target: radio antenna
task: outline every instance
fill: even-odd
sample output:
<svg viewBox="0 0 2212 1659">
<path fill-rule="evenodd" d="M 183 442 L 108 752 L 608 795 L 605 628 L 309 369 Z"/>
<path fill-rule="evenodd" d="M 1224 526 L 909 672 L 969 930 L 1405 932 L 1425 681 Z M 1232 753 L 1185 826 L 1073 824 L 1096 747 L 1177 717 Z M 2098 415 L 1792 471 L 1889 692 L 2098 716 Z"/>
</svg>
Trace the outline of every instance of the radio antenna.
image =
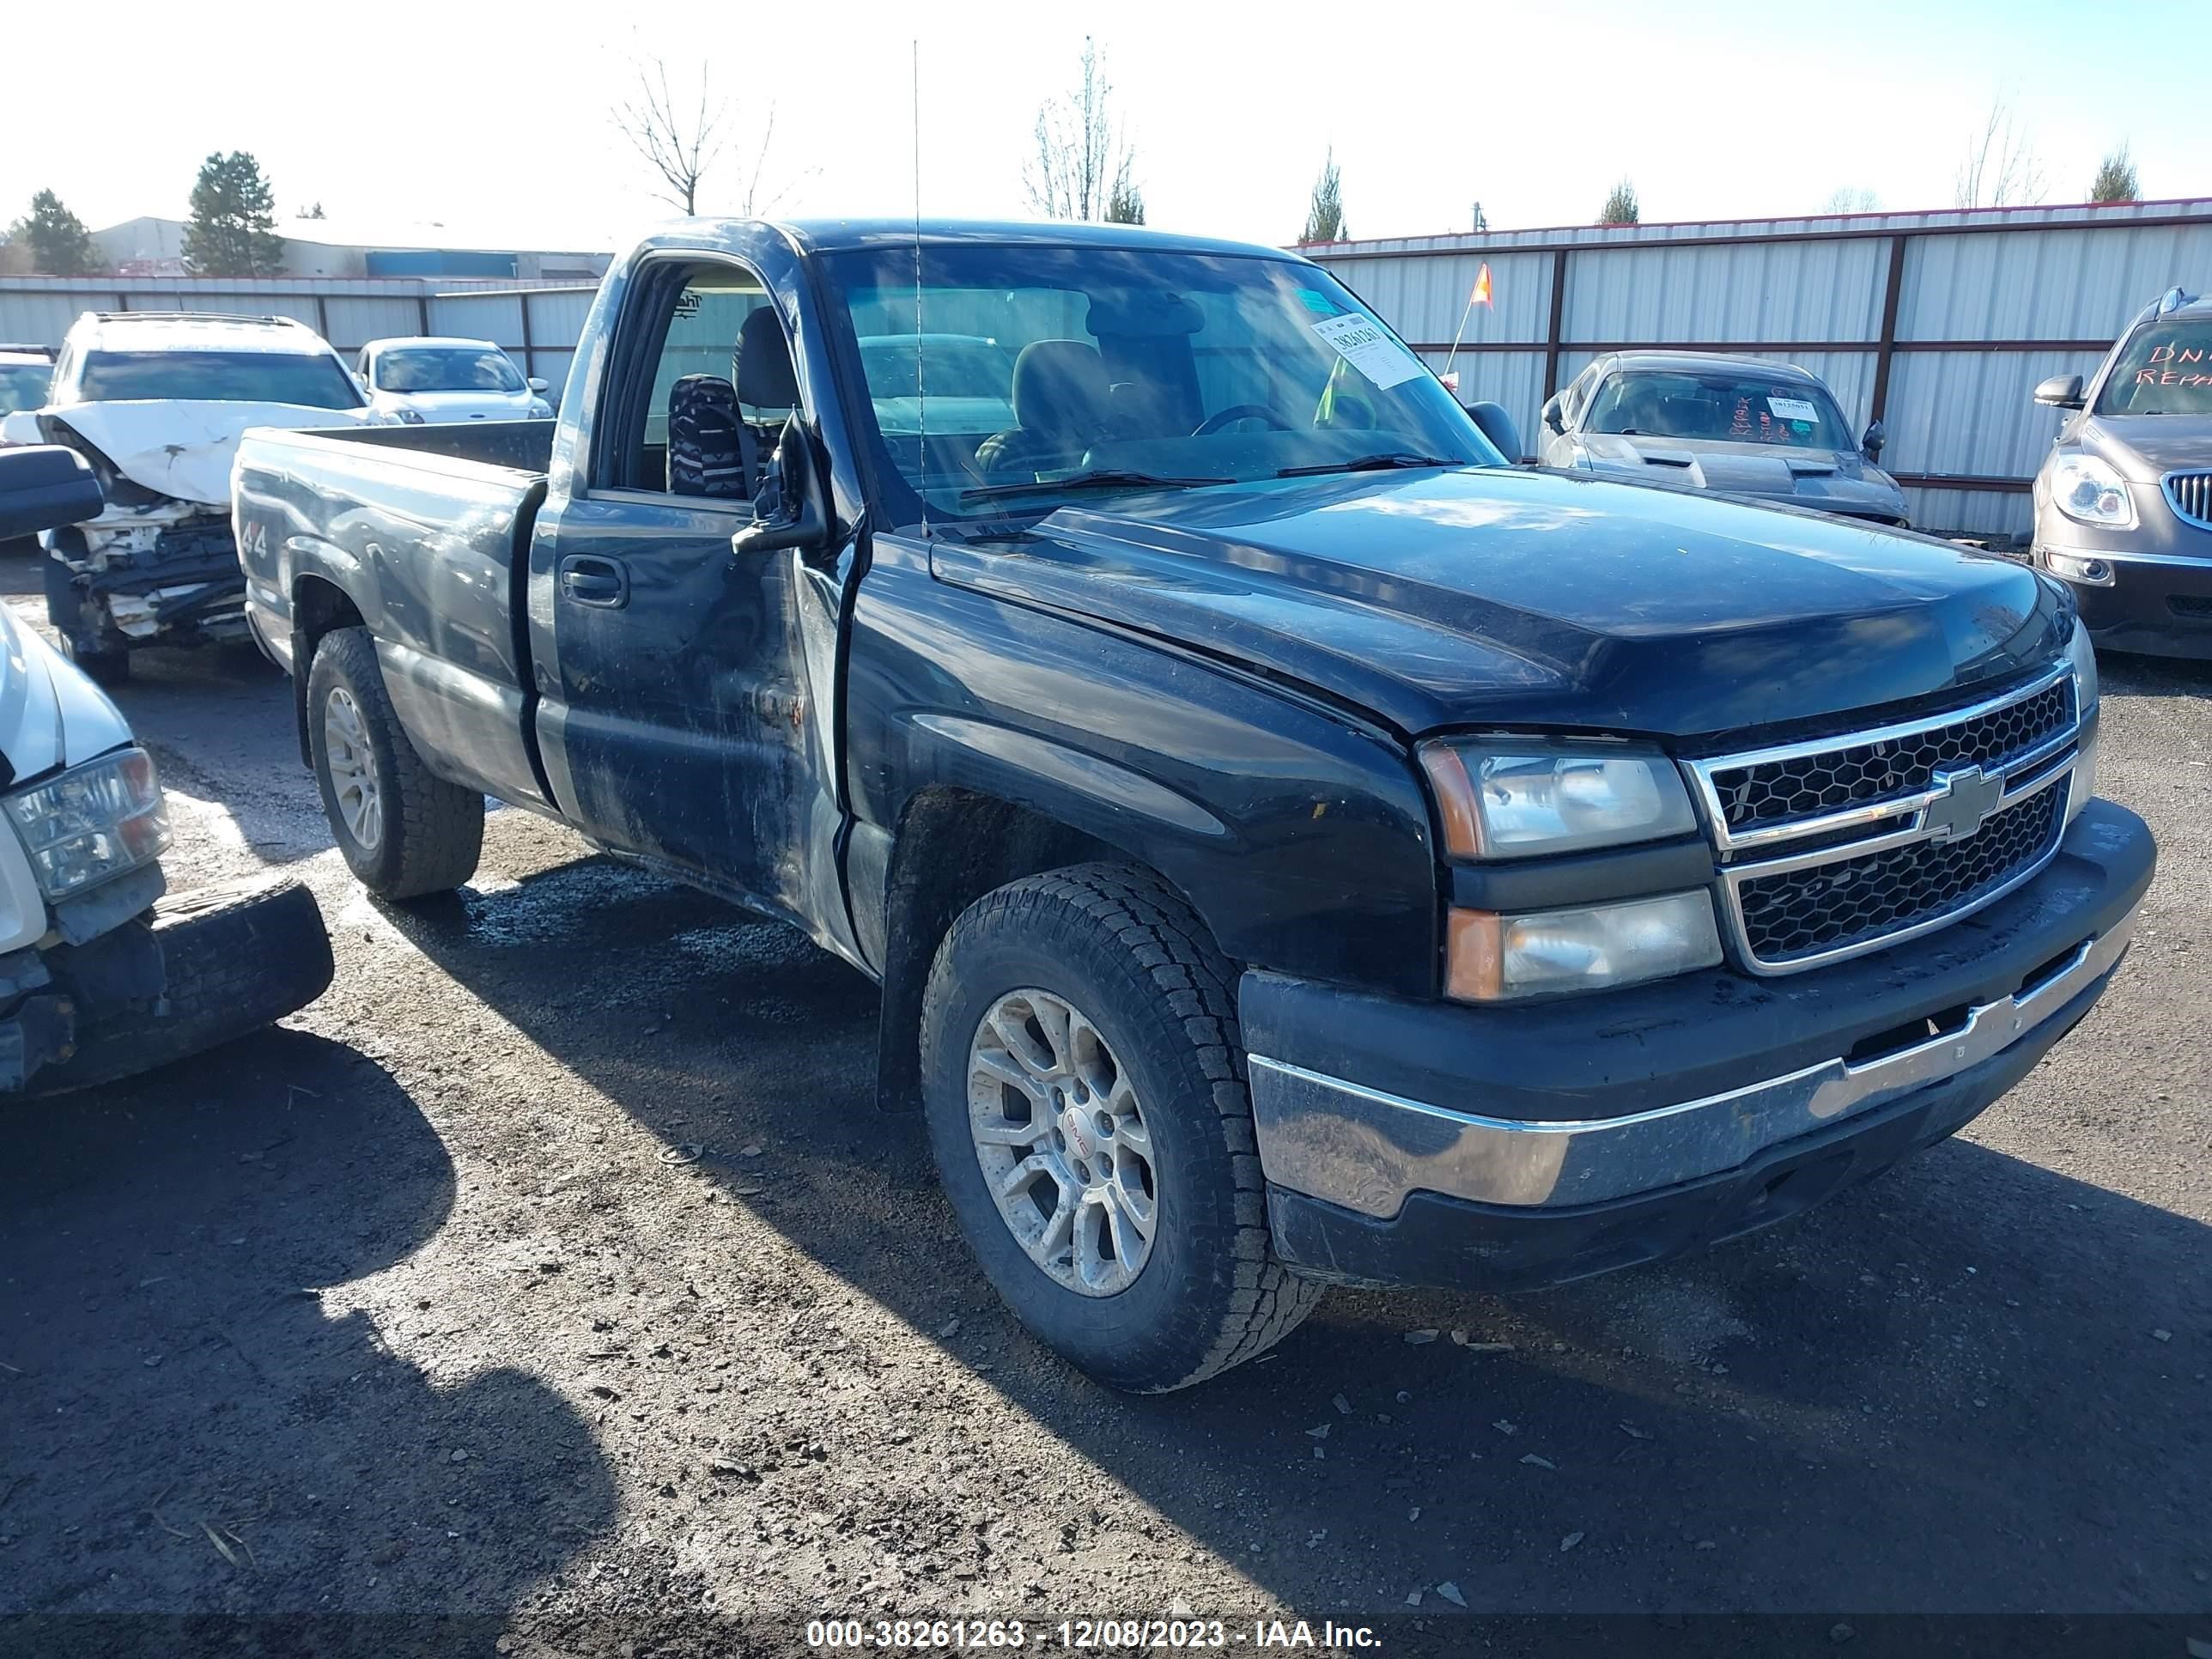
<svg viewBox="0 0 2212 1659">
<path fill-rule="evenodd" d="M 927 514 L 927 483 L 929 463 L 926 424 L 926 386 L 923 371 L 921 196 L 921 165 L 920 143 L 919 70 L 919 37 L 912 40 L 912 91 L 913 110 L 915 320 L 917 444 L 918 449 L 916 476 L 921 482 L 921 532 L 925 540 L 931 535 Z"/>
</svg>

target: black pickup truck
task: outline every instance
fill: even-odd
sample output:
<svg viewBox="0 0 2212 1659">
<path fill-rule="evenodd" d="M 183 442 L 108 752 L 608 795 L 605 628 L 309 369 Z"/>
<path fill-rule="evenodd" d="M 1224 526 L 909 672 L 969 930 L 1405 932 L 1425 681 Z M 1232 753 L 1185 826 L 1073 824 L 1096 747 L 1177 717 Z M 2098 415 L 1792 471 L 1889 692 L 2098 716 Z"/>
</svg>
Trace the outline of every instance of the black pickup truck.
<svg viewBox="0 0 2212 1659">
<path fill-rule="evenodd" d="M 1043 1341 L 1114 1385 L 1168 1389 L 1254 1356 L 1294 1327 L 1330 1282 L 1528 1289 L 1646 1261 L 1779 1220 L 1955 1131 L 2017 1081 L 2101 994 L 2125 949 L 2154 852 L 2140 819 L 2094 796 L 2097 670 L 2067 591 L 2021 565 L 1829 518 L 1507 465 L 1485 429 L 1355 297 L 1312 263 L 1274 251 L 1102 227 L 695 222 L 647 240 L 605 278 L 556 423 L 249 434 L 238 457 L 234 514 L 253 629 L 295 678 L 301 739 L 352 870 L 394 901 L 463 884 L 477 863 L 485 794 L 568 823 L 603 849 L 791 922 L 880 981 L 883 1098 L 921 1103 L 949 1200 L 988 1279 Z"/>
</svg>

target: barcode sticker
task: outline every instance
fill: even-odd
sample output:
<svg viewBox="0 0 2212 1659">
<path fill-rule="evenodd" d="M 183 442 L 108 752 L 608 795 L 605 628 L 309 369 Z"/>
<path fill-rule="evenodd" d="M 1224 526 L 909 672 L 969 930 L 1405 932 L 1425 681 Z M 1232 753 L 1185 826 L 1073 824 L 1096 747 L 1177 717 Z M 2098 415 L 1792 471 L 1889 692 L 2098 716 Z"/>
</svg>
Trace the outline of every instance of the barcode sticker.
<svg viewBox="0 0 2212 1659">
<path fill-rule="evenodd" d="M 1424 365 L 1378 325 L 1364 316 L 1348 314 L 1310 325 L 1312 331 L 1368 378 L 1377 389 L 1386 389 L 1420 374 Z"/>
</svg>

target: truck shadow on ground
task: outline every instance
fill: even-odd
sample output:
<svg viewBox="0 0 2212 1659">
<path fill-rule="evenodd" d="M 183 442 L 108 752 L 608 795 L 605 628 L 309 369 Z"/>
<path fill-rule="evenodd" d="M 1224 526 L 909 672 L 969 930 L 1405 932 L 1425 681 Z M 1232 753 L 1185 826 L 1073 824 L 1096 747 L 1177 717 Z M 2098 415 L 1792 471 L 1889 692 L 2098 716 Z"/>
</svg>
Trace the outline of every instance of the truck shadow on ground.
<svg viewBox="0 0 2212 1659">
<path fill-rule="evenodd" d="M 52 1650 L 102 1636 L 151 1653 L 190 1646 L 180 1615 L 371 1612 L 490 1615 L 480 1643 L 448 1643 L 447 1650 L 489 1654 L 499 1614 L 611 1520 L 615 1494 L 589 1428 L 562 1399 L 524 1370 L 494 1369 L 452 1384 L 435 1382 L 393 1346 L 394 1325 L 417 1318 L 403 1287 L 362 1285 L 432 1241 L 455 1206 L 454 1170 L 437 1133 L 389 1073 L 353 1049 L 303 1032 L 275 1030 L 110 1090 L 9 1106 L 10 1152 L 0 1171 L 0 1387 L 9 1422 L 0 1479 L 1 1613 L 55 1615 Z M 149 1614 L 143 1624 L 76 1625 L 73 1615 Z"/>
<path fill-rule="evenodd" d="M 2171 1609 L 2204 1606 L 2212 1548 L 2189 1518 L 2212 1476 L 2203 1404 L 2212 1316 L 2212 1229 L 1966 1142 L 1953 1142 L 1785 1228 L 1679 1262 L 1522 1299 L 1340 1292 L 1271 1357 L 1192 1392 L 1156 1400 L 1110 1396 L 1031 1345 L 977 1279 L 937 1188 L 919 1121 L 874 1106 L 875 991 L 858 975 L 776 924 L 753 921 L 635 870 L 584 859 L 501 889 L 386 914 L 416 945 L 560 1061 L 669 1144 L 704 1146 L 696 1173 L 967 1366 L 1021 1411 L 1249 1577 L 1270 1599 L 1309 1611 L 1388 1610 L 1448 1579 L 1473 1606 L 1496 1611 Z"/>
</svg>

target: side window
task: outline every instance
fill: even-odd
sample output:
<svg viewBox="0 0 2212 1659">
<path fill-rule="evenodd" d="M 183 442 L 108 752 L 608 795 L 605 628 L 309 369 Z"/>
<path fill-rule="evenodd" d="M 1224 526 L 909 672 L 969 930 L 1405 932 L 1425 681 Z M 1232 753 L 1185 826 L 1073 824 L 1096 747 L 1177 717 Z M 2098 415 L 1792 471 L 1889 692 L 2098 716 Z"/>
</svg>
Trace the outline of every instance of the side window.
<svg viewBox="0 0 2212 1659">
<path fill-rule="evenodd" d="M 764 467 L 799 400 L 788 343 L 770 296 L 758 279 L 740 266 L 716 262 L 701 264 L 657 282 L 641 280 L 632 305 L 647 308 L 636 335 L 653 358 L 649 381 L 641 374 L 610 392 L 629 401 L 613 451 L 615 480 L 621 487 L 654 493 L 750 501 L 759 487 Z"/>
</svg>

